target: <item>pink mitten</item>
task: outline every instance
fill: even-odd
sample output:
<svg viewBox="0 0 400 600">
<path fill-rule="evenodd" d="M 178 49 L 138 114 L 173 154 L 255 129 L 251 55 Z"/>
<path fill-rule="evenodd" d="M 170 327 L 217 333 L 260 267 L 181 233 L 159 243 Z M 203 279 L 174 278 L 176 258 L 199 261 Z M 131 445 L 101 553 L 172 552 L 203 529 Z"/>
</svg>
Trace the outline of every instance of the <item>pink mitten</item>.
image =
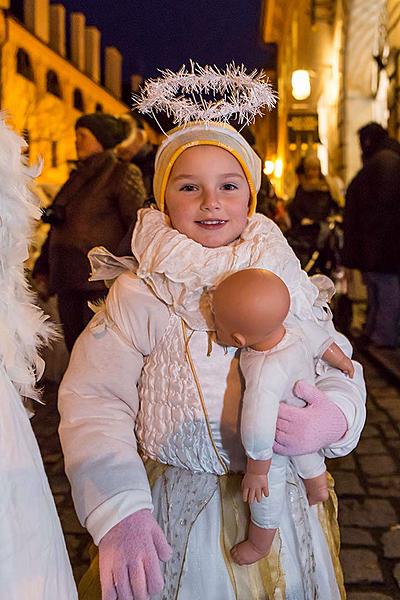
<svg viewBox="0 0 400 600">
<path fill-rule="evenodd" d="M 142 509 L 132 514 L 113 527 L 101 540 L 99 546 L 99 562 L 102 593 L 102 600 L 148 600 L 151 595 L 158 594 L 163 590 L 163 581 L 159 561 L 166 561 L 170 559 L 172 551 L 165 538 L 164 534 L 149 509 Z"/>
<path fill-rule="evenodd" d="M 290 406 L 282 402 L 279 408 L 273 452 L 283 455 L 293 456 L 317 452 L 322 448 L 326 447 L 342 438 L 348 429 L 347 421 L 343 413 L 334 403 L 327 399 L 326 395 L 315 387 L 301 380 L 296 383 L 294 390 L 296 396 L 306 401 L 307 405 L 303 407 Z"/>
</svg>

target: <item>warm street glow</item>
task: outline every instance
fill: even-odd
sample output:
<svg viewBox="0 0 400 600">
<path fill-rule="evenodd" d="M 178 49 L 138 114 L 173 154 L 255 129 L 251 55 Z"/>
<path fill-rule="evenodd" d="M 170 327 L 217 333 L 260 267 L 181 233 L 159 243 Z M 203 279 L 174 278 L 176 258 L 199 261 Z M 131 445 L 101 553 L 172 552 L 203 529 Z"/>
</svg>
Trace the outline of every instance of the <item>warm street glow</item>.
<svg viewBox="0 0 400 600">
<path fill-rule="evenodd" d="M 282 176 L 283 168 L 283 163 L 281 159 L 277 159 L 275 162 L 274 175 L 274 177 L 279 178 Z"/>
<path fill-rule="evenodd" d="M 292 86 L 292 93 L 293 97 L 297 100 L 303 100 L 309 97 L 311 92 L 310 76 L 307 70 L 295 70 L 292 74 L 291 82 Z"/>
<path fill-rule="evenodd" d="M 273 174 L 275 167 L 275 165 L 274 161 L 270 160 L 266 160 L 264 164 L 264 173 L 268 176 L 272 175 L 272 172 Z"/>
</svg>

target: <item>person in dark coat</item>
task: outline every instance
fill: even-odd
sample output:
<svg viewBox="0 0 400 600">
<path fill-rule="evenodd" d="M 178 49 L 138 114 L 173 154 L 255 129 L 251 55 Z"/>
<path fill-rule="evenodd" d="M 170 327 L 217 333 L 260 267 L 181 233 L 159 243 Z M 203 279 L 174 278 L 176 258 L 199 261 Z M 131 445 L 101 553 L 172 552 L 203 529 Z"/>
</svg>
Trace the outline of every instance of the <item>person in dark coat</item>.
<svg viewBox="0 0 400 600">
<path fill-rule="evenodd" d="M 52 205 L 45 211 L 44 220 L 52 225 L 41 253 L 35 264 L 32 275 L 38 287 L 49 295 L 57 294 L 59 311 L 67 347 L 70 352 L 73 344 L 92 316 L 88 303 L 102 298 L 108 293 L 102 282 L 89 282 L 90 265 L 86 255 L 93 246 L 101 245 L 114 253 L 136 216 L 137 210 L 142 207 L 146 195 L 140 170 L 137 166 L 118 159 L 113 148 L 125 138 L 128 133 L 125 121 L 103 113 L 83 115 L 76 123 L 76 145 L 78 160 L 77 167 L 57 195 Z"/>
<path fill-rule="evenodd" d="M 400 146 L 396 140 L 390 138 L 387 131 L 377 123 L 370 123 L 360 129 L 358 133 L 362 152 L 363 166 L 351 182 L 347 191 L 344 218 L 344 237 L 343 260 L 344 267 L 361 270 L 367 289 L 368 298 L 367 317 L 364 333 L 367 339 L 377 346 L 394 348 L 398 345 L 400 318 Z"/>
<path fill-rule="evenodd" d="M 299 178 L 299 184 L 297 188 L 293 199 L 288 206 L 288 210 L 292 227 L 299 226 L 304 219 L 317 223 L 324 221 L 331 215 L 339 212 L 339 206 L 336 198 L 337 194 L 336 190 L 332 190 L 333 184 L 329 178 L 325 177 L 322 173 L 320 160 L 316 155 L 311 154 L 303 158 L 296 171 Z"/>
</svg>

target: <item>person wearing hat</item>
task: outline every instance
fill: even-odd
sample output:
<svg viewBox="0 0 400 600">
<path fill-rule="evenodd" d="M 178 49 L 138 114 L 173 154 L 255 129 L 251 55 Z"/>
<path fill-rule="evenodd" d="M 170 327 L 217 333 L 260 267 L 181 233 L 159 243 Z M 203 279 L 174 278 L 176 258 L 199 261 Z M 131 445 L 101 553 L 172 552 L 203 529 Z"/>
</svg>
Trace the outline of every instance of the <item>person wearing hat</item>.
<svg viewBox="0 0 400 600">
<path fill-rule="evenodd" d="M 113 149 L 129 135 L 126 121 L 105 113 L 85 114 L 77 120 L 75 126 L 76 136 L 77 166 L 57 195 L 51 206 L 45 210 L 43 220 L 51 225 L 48 236 L 33 270 L 33 277 L 38 287 L 48 295 L 57 294 L 59 312 L 67 348 L 70 352 L 76 339 L 92 316 L 88 303 L 102 299 L 107 292 L 103 282 L 89 282 L 90 268 L 87 253 L 93 246 L 102 245 L 114 253 L 145 199 L 145 192 L 140 169 L 134 165 L 118 159 Z"/>
<path fill-rule="evenodd" d="M 132 238 L 132 257 L 117 258 L 99 247 L 90 253 L 95 279 L 114 279 L 105 304 L 79 338 L 59 391 L 60 435 L 77 514 L 99 547 L 99 556 L 80 584 L 80 598 L 87 600 L 124 600 L 158 598 L 223 600 L 267 598 L 343 598 L 345 594 L 338 556 L 336 515 L 334 491 L 319 513 L 309 508 L 303 486 L 292 466 L 287 469 L 281 526 L 269 556 L 244 569 L 233 562 L 229 550 L 245 536 L 249 509 L 242 500 L 240 487 L 245 460 L 239 429 L 243 384 L 239 369 L 237 348 L 218 345 L 209 293 L 228 273 L 251 267 L 271 270 L 285 281 L 291 297 L 289 319 L 300 326 L 306 320 L 317 322 L 338 339 L 327 313 L 317 302 L 318 290 L 301 270 L 295 256 L 276 224 L 254 211 L 261 180 L 261 160 L 237 130 L 221 122 L 195 122 L 169 131 L 156 156 L 153 190 L 157 208 L 140 209 Z M 355 363 L 356 372 L 352 380 L 333 368 L 321 373 L 304 409 L 285 405 L 285 419 L 278 419 L 277 453 L 292 455 L 321 450 L 330 457 L 346 455 L 356 445 L 365 419 L 365 392 L 360 365 Z M 342 337 L 339 344 L 350 355 L 351 345 Z"/>
</svg>

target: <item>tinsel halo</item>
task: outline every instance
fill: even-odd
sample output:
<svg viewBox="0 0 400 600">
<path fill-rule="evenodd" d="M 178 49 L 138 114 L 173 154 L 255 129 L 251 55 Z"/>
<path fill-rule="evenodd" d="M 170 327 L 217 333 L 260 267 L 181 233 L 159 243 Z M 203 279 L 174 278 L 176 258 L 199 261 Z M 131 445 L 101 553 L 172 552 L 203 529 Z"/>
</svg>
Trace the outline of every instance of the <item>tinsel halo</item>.
<svg viewBox="0 0 400 600">
<path fill-rule="evenodd" d="M 277 99 L 277 94 L 273 89 L 264 71 L 253 71 L 248 74 L 244 65 L 238 66 L 233 63 L 227 65 L 224 71 L 215 66 L 202 66 L 192 61 L 188 70 L 184 64 L 177 73 L 170 70 L 160 70 L 161 76 L 156 79 L 150 79 L 145 82 L 140 95 L 133 95 L 134 108 L 145 114 L 150 114 L 156 120 L 156 113 L 165 112 L 168 117 L 172 119 L 174 124 L 180 126 L 197 121 L 207 122 L 212 121 L 227 122 L 234 118 L 241 125 L 245 126 L 253 123 L 257 115 L 262 115 L 265 108 L 270 110 L 275 106 Z"/>
</svg>

